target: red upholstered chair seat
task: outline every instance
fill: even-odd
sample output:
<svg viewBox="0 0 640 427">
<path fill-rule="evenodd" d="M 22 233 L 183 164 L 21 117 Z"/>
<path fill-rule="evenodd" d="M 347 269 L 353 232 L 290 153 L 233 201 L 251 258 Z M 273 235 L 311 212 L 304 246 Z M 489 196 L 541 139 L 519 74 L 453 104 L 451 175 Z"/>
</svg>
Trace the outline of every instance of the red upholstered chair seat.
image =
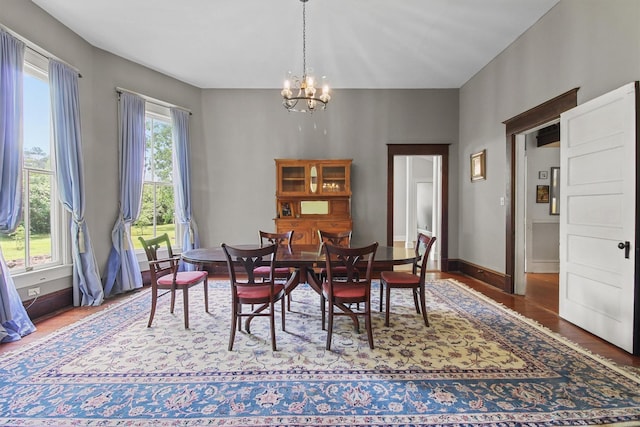
<svg viewBox="0 0 640 427">
<path fill-rule="evenodd" d="M 260 286 L 255 285 L 251 286 L 243 286 L 239 285 L 236 288 L 239 299 L 246 300 L 249 305 L 251 300 L 255 300 L 259 302 L 265 300 L 269 300 L 270 290 L 270 285 Z M 285 287 L 281 284 L 275 284 L 273 288 L 274 288 L 273 293 L 277 296 Z"/>
<path fill-rule="evenodd" d="M 176 286 L 187 286 L 195 284 L 200 282 L 207 277 L 207 271 L 186 271 L 184 272 L 178 272 L 176 275 Z M 171 286 L 173 281 L 173 276 L 170 274 L 157 278 L 158 285 Z"/>
<path fill-rule="evenodd" d="M 367 289 L 366 285 L 355 285 L 350 283 L 348 284 L 333 284 L 333 293 L 334 297 L 340 298 L 346 300 L 353 298 L 357 298 L 361 299 L 366 296 Z M 327 282 L 323 282 L 323 290 L 328 294 L 329 290 L 329 286 Z"/>
<path fill-rule="evenodd" d="M 386 271 L 381 273 L 380 278 L 386 282 L 393 283 L 394 287 L 412 287 L 419 286 L 420 277 L 411 273 L 405 272 Z"/>
<path fill-rule="evenodd" d="M 254 275 L 258 277 L 267 277 L 270 273 L 270 266 L 261 266 L 254 269 Z M 288 278 L 291 270 L 287 267 L 279 267 L 274 269 L 276 278 Z"/>
</svg>

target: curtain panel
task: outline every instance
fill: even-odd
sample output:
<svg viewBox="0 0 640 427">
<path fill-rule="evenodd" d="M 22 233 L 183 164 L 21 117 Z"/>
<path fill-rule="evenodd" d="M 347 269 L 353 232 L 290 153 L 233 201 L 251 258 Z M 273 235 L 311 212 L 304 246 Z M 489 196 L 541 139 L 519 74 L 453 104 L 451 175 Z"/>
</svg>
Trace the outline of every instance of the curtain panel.
<svg viewBox="0 0 640 427">
<path fill-rule="evenodd" d="M 24 43 L 4 31 L 0 30 L 0 232 L 8 234 L 14 231 L 20 222 L 22 215 L 22 148 L 23 77 Z M 36 329 L 23 306 L 1 250 L 0 252 L 0 342 L 10 342 L 18 340 Z"/>
<path fill-rule="evenodd" d="M 170 111 L 172 122 L 174 176 L 174 187 L 176 211 L 177 218 L 182 227 L 183 232 L 182 241 L 182 251 L 199 247 L 199 237 L 196 223 L 193 217 L 191 199 L 190 170 L 190 136 L 189 131 L 190 113 L 178 108 L 171 108 Z M 181 269 L 186 270 L 196 270 L 196 265 L 185 263 L 181 263 Z"/>
<path fill-rule="evenodd" d="M 81 128 L 79 104 L 78 73 L 66 65 L 54 60 L 49 60 L 49 75 L 54 141 L 56 156 L 56 170 L 60 201 L 71 214 L 70 228 L 73 265 L 73 304 L 99 306 L 105 299 L 90 238 L 88 227 L 84 219 L 85 203 L 84 176 L 81 137 Z"/>
<path fill-rule="evenodd" d="M 131 226 L 139 217 L 141 208 L 144 179 L 145 159 L 145 99 L 132 93 L 122 92 L 119 99 L 119 167 L 120 179 L 119 214 L 112 231 L 112 248 L 109 255 L 105 280 L 104 284 L 105 294 L 109 296 L 143 287 L 141 272 L 131 237 Z"/>
</svg>

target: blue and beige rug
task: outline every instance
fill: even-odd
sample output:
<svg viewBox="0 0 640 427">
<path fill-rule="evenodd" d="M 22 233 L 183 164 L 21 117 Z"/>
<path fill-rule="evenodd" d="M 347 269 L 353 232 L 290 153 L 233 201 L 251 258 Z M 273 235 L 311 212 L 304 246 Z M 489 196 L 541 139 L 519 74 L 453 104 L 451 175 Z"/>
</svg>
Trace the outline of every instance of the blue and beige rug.
<svg viewBox="0 0 640 427">
<path fill-rule="evenodd" d="M 365 333 L 356 334 L 349 318 L 338 318 L 331 351 L 325 351 L 326 332 L 320 329 L 319 297 L 305 286 L 293 292 L 292 312 L 286 314 L 287 332 L 281 332 L 277 319 L 277 352 L 271 352 L 267 318 L 256 318 L 252 324 L 252 334 L 237 333 L 234 351 L 227 352 L 230 319 L 227 283 L 210 281 L 211 314 L 205 314 L 198 287 L 191 291 L 190 330 L 184 330 L 180 300 L 175 315 L 168 314 L 168 297 L 162 298 L 152 329 L 145 327 L 150 304 L 148 290 L 138 293 L 111 307 L 0 359 L 0 425 L 36 426 L 198 426 L 202 425 L 231 426 L 381 426 L 385 425 L 490 426 L 527 426 L 640 425 L 640 374 L 598 358 L 451 279 L 428 283 L 429 328 L 425 327 L 420 316 L 415 313 L 409 292 L 393 292 L 391 326 L 384 328 L 384 314 L 375 312 L 373 324 L 376 350 L 369 350 Z M 374 307 L 378 304 L 376 287 Z"/>
</svg>

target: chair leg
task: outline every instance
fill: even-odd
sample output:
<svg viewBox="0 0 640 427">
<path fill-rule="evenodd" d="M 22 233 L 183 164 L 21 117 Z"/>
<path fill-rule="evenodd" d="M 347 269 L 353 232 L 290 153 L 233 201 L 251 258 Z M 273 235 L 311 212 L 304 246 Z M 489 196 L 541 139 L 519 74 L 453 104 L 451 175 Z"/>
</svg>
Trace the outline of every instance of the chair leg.
<svg viewBox="0 0 640 427">
<path fill-rule="evenodd" d="M 389 326 L 389 322 L 390 304 L 390 292 L 391 286 L 387 283 L 386 289 L 386 293 L 385 322 L 385 326 Z"/>
<path fill-rule="evenodd" d="M 428 327 L 430 326 L 429 324 L 426 306 L 426 304 L 425 287 L 423 285 L 420 289 L 420 300 L 423 318 L 426 326 Z"/>
<path fill-rule="evenodd" d="M 329 301 L 328 314 L 328 329 L 326 345 L 326 350 L 330 350 L 333 328 L 334 309 L 333 305 L 333 301 Z"/>
<path fill-rule="evenodd" d="M 365 325 L 367 332 L 369 345 L 370 349 L 374 349 L 371 318 L 371 312 L 370 301 L 366 301 L 365 304 L 366 315 L 365 316 Z"/>
<path fill-rule="evenodd" d="M 171 289 L 171 296 L 170 313 L 172 314 L 174 313 L 175 303 L 175 293 L 176 295 L 175 289 Z"/>
<path fill-rule="evenodd" d="M 415 307 L 417 314 L 420 314 L 420 310 L 419 307 L 417 293 L 418 295 L 418 290 L 417 288 L 413 288 L 412 291 L 414 302 Z"/>
<path fill-rule="evenodd" d="M 324 330 L 325 330 L 326 315 L 325 311 L 326 309 L 326 305 L 324 295 L 320 295 L 321 301 L 321 314 L 322 324 L 321 329 Z"/>
<path fill-rule="evenodd" d="M 189 304 L 188 291 L 188 287 L 185 286 L 183 290 L 183 301 L 184 317 L 185 329 L 189 329 L 189 313 L 188 308 Z"/>
<path fill-rule="evenodd" d="M 205 312 L 208 313 L 209 313 L 209 307 L 208 288 L 208 278 L 205 278 L 203 284 L 204 288 L 204 292 Z"/>
<path fill-rule="evenodd" d="M 236 325 L 236 318 L 240 323 L 240 321 L 237 310 L 238 304 L 239 303 L 233 302 L 232 305 L 231 321 L 230 336 L 228 348 L 228 351 L 232 351 L 235 337 Z"/>
<path fill-rule="evenodd" d="M 276 352 L 276 346 L 275 327 L 275 311 L 274 313 L 275 307 L 273 300 L 270 304 L 270 328 L 271 332 L 272 350 Z"/>
<path fill-rule="evenodd" d="M 154 285 L 152 285 L 151 298 L 152 298 L 150 315 L 147 327 L 151 327 L 152 322 L 155 314 L 157 301 L 158 293 L 157 287 Z"/>
<path fill-rule="evenodd" d="M 284 298 L 285 297 L 281 298 L 281 325 L 282 331 L 285 331 L 285 302 Z"/>
<path fill-rule="evenodd" d="M 379 311 L 382 312 L 383 306 L 383 295 L 384 287 L 384 283 L 382 280 L 378 283 L 380 283 L 380 292 L 379 307 Z"/>
</svg>

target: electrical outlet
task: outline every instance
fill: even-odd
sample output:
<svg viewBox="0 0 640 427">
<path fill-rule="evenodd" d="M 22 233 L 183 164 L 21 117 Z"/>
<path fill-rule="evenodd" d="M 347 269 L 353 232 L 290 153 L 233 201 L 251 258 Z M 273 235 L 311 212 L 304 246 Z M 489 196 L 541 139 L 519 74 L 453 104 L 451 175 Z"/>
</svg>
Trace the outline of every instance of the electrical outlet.
<svg viewBox="0 0 640 427">
<path fill-rule="evenodd" d="M 40 295 L 41 292 L 40 287 L 34 287 L 29 289 L 28 290 L 28 296 L 36 296 Z"/>
</svg>

